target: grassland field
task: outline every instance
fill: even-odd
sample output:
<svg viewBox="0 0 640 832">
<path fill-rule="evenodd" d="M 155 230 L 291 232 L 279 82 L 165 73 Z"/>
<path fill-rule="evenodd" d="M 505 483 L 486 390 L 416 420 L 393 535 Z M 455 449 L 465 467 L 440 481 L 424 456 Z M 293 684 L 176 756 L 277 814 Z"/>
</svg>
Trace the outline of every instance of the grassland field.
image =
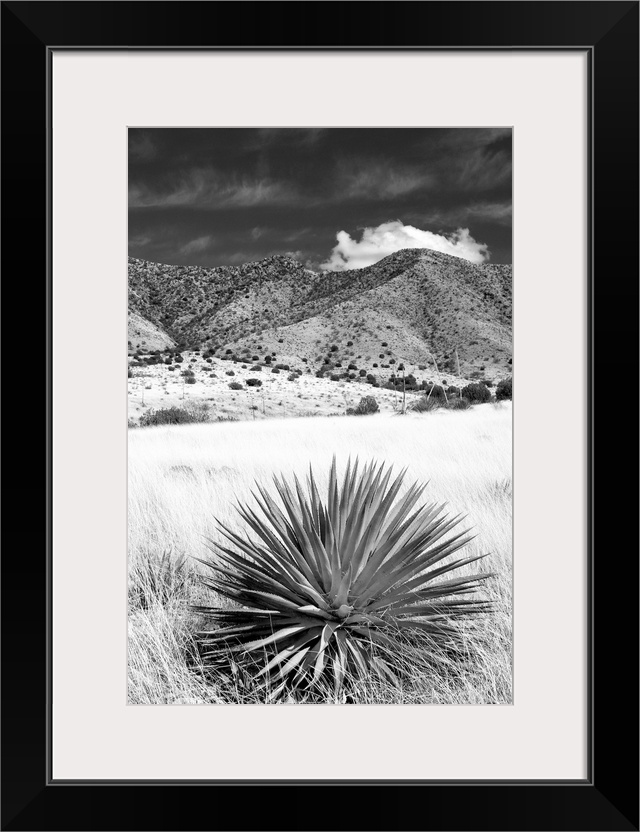
<svg viewBox="0 0 640 832">
<path fill-rule="evenodd" d="M 214 558 L 205 539 L 220 540 L 215 520 L 243 528 L 233 506 L 237 499 L 248 500 L 255 480 L 269 486 L 273 473 L 305 475 L 310 463 L 322 489 L 334 453 L 340 469 L 351 459 L 387 461 L 397 471 L 407 467 L 406 488 L 415 480 L 429 483 L 424 499 L 447 503 L 447 512 L 466 514 L 463 524 L 477 535 L 467 547 L 464 554 L 489 553 L 489 557 L 465 569 L 497 573 L 485 583 L 484 595 L 494 601 L 494 610 L 470 630 L 468 660 L 455 670 L 398 657 L 405 666 L 406 684 L 400 689 L 374 687 L 361 690 L 358 702 L 477 704 L 511 703 L 512 559 L 512 419 L 511 401 L 477 405 L 466 411 L 442 411 L 401 415 L 388 412 L 363 417 L 285 418 L 139 428 L 129 430 L 129 702 L 143 704 L 200 704 L 263 701 L 246 690 L 239 690 L 237 681 L 208 679 L 193 670 L 193 634 L 204 622 L 190 611 L 190 603 L 215 604 L 217 599 L 197 581 L 202 568 L 193 558 Z M 158 565 L 163 557 L 162 583 L 167 591 L 157 592 Z"/>
</svg>

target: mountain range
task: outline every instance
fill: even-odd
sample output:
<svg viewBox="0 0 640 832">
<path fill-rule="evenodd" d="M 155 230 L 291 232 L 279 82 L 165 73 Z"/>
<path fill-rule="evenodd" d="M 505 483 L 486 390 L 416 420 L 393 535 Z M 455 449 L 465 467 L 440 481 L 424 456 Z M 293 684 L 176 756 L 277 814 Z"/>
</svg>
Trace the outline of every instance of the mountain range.
<svg viewBox="0 0 640 832">
<path fill-rule="evenodd" d="M 274 354 L 280 362 L 316 370 L 331 362 L 339 367 L 351 361 L 370 372 L 382 368 L 430 366 L 465 378 L 502 378 L 512 373 L 512 269 L 511 265 L 473 264 L 463 259 L 426 249 L 404 249 L 362 269 L 316 273 L 289 256 L 276 255 L 244 265 L 209 268 L 158 264 L 130 257 L 128 267 L 129 305 L 129 350 L 201 349 L 218 356 Z"/>
</svg>

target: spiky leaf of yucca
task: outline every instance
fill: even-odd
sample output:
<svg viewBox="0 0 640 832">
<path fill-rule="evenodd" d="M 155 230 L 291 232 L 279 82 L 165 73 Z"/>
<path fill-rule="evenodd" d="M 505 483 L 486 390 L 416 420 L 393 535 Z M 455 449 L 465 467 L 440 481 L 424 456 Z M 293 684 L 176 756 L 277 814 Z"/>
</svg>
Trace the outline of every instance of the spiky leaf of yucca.
<svg viewBox="0 0 640 832">
<path fill-rule="evenodd" d="M 213 578 L 202 578 L 205 585 L 241 606 L 228 609 L 194 607 L 214 621 L 217 628 L 197 634 L 204 665 L 228 660 L 230 654 L 254 666 L 259 682 L 275 687 L 274 696 L 286 687 L 326 688 L 327 680 L 339 691 L 345 680 L 379 675 L 397 681 L 376 646 L 392 653 L 402 632 L 418 630 L 436 639 L 456 644 L 455 619 L 487 611 L 488 603 L 459 598 L 475 591 L 488 572 L 443 579 L 448 573 L 485 556 L 466 557 L 441 563 L 472 539 L 465 531 L 446 537 L 462 517 L 448 518 L 437 503 L 418 505 L 426 485 L 414 484 L 398 499 L 406 469 L 392 480 L 392 469 L 371 461 L 359 472 L 358 460 L 349 464 L 339 485 L 335 457 L 330 470 L 327 498 L 322 499 L 310 468 L 306 491 L 296 477 L 292 488 L 283 478 L 273 477 L 283 507 L 259 484 L 252 494 L 262 514 L 241 503 L 237 510 L 258 539 L 245 538 L 220 523 L 222 534 L 233 547 L 213 543 L 216 561 L 201 561 L 214 572 Z"/>
</svg>

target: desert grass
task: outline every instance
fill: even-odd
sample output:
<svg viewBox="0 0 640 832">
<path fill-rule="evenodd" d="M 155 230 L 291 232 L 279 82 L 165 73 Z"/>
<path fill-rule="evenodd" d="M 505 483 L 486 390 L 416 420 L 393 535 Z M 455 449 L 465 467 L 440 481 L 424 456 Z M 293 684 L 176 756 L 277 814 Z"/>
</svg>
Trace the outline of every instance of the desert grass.
<svg viewBox="0 0 640 832">
<path fill-rule="evenodd" d="M 144 428 L 129 431 L 129 702 L 141 704 L 267 702 L 268 692 L 254 693 L 250 679 L 237 669 L 215 676 L 205 674 L 199 666 L 192 635 L 207 623 L 190 611 L 190 604 L 225 604 L 199 585 L 196 558 L 212 558 L 206 539 L 220 540 L 215 519 L 240 529 L 242 524 L 233 507 L 237 497 L 246 498 L 256 479 L 269 487 L 273 473 L 304 475 L 311 462 L 323 489 L 334 453 L 341 467 L 349 456 L 391 462 L 397 471 L 407 466 L 407 481 L 430 481 L 424 499 L 447 502 L 447 512 L 466 514 L 464 524 L 478 536 L 465 548 L 465 554 L 491 554 L 467 569 L 498 573 L 488 580 L 483 594 L 494 603 L 494 611 L 475 623 L 465 625 L 466 659 L 453 662 L 431 645 L 411 643 L 390 660 L 403 678 L 400 689 L 375 679 L 358 684 L 355 702 L 364 703 L 504 704 L 512 701 L 511 402 L 476 406 L 466 411 L 439 411 L 422 414 L 263 420 Z M 326 702 L 335 701 L 327 690 Z"/>
</svg>

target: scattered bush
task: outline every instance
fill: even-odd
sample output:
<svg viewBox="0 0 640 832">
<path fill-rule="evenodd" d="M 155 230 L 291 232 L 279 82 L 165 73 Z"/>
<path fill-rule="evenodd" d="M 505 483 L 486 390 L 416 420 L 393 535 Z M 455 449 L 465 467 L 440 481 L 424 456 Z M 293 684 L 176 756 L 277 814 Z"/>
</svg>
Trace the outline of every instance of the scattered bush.
<svg viewBox="0 0 640 832">
<path fill-rule="evenodd" d="M 500 381 L 496 388 L 496 400 L 500 401 L 503 400 L 512 400 L 512 377 L 508 378 Z"/>
<path fill-rule="evenodd" d="M 254 364 L 250 369 L 253 371 L 262 371 L 263 367 L 259 364 Z"/>
<path fill-rule="evenodd" d="M 133 374 L 131 369 L 128 369 L 128 378 L 132 378 L 133 376 Z"/>
<path fill-rule="evenodd" d="M 278 367 L 273 367 L 271 370 L 272 374 L 278 374 L 280 373 L 280 369 L 276 368 Z"/>
<path fill-rule="evenodd" d="M 294 372 L 287 377 L 288 382 L 289 381 L 296 381 L 298 377 L 298 374 Z"/>
<path fill-rule="evenodd" d="M 196 378 L 194 377 L 189 377 L 185 378 L 185 383 L 188 384 L 195 384 L 196 382 Z"/>
<path fill-rule="evenodd" d="M 231 370 L 228 370 L 224 373 L 228 376 L 233 376 L 235 375 L 235 371 Z"/>
<path fill-rule="evenodd" d="M 246 385 L 252 387 L 257 387 L 262 386 L 262 382 L 260 379 L 254 378 L 248 378 L 246 381 Z"/>
<path fill-rule="evenodd" d="M 243 389 L 243 387 L 242 383 L 235 381 L 234 382 L 230 382 L 228 385 L 230 389 L 235 390 L 239 390 Z"/>
<path fill-rule="evenodd" d="M 365 369 L 361 369 L 359 372 L 359 376 L 362 377 L 366 377 L 367 375 L 367 373 Z"/>
<path fill-rule="evenodd" d="M 182 376 L 186 377 L 184 378 L 194 377 L 195 374 L 193 370 L 189 369 L 187 369 L 182 372 Z"/>
<path fill-rule="evenodd" d="M 358 370 L 358 368 L 356 364 L 350 363 L 347 369 L 350 370 Z"/>
<path fill-rule="evenodd" d="M 275 365 L 276 369 L 288 371 L 290 370 L 290 366 L 285 364 L 284 364 L 279 363 Z"/>
</svg>

